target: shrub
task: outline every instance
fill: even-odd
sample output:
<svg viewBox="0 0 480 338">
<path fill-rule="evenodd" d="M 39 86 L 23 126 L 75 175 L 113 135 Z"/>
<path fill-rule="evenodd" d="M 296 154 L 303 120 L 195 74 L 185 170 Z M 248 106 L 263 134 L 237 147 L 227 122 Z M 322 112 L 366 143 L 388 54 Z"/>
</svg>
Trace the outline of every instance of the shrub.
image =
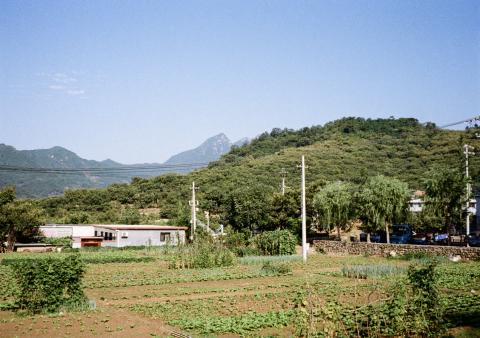
<svg viewBox="0 0 480 338">
<path fill-rule="evenodd" d="M 85 266 L 79 255 L 55 256 L 50 256 L 31 258 L 26 258 L 4 259 L 2 263 L 10 266 L 18 285 L 19 291 L 16 295 L 16 300 L 15 304 L 18 309 L 23 309 L 30 313 L 51 312 L 58 311 L 61 307 L 69 308 L 87 306 L 86 298 L 83 292 L 81 280 L 85 272 Z"/>
<path fill-rule="evenodd" d="M 262 254 L 262 253 L 258 248 L 249 246 L 241 246 L 243 247 L 238 247 L 230 249 L 235 253 L 236 256 L 240 257 L 253 256 L 257 256 Z"/>
<path fill-rule="evenodd" d="M 40 240 L 43 243 L 51 245 L 60 246 L 70 248 L 72 247 L 72 237 L 63 237 L 55 238 L 49 237 L 45 237 Z"/>
<path fill-rule="evenodd" d="M 169 268 L 173 269 L 196 268 L 207 268 L 229 266 L 233 265 L 235 261 L 235 256 L 231 251 L 224 247 L 220 243 L 205 241 L 203 242 L 199 242 L 189 245 L 179 246 L 172 250 L 172 253 L 168 259 L 169 264 Z"/>
<path fill-rule="evenodd" d="M 263 255 L 290 255 L 295 253 L 296 239 L 292 233 L 287 230 L 276 230 L 274 231 L 267 231 L 257 235 L 254 237 L 253 241 L 255 245 L 260 251 Z"/>
<path fill-rule="evenodd" d="M 267 261 L 269 262 L 264 263 L 262 267 L 262 272 L 263 272 L 267 275 L 282 275 L 287 274 L 292 272 L 292 270 L 291 266 L 286 263 L 274 263 Z"/>
</svg>

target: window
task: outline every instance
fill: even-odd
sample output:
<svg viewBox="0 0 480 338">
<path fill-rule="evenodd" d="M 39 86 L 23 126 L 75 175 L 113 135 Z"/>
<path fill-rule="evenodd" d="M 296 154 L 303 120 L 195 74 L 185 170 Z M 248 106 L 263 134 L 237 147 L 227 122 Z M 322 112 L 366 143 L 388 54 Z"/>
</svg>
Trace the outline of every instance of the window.
<svg viewBox="0 0 480 338">
<path fill-rule="evenodd" d="M 161 232 L 160 235 L 160 242 L 170 242 L 170 233 L 168 232 Z"/>
<path fill-rule="evenodd" d="M 94 235 L 96 238 L 98 235 L 98 234 L 97 230 L 95 230 Z"/>
</svg>

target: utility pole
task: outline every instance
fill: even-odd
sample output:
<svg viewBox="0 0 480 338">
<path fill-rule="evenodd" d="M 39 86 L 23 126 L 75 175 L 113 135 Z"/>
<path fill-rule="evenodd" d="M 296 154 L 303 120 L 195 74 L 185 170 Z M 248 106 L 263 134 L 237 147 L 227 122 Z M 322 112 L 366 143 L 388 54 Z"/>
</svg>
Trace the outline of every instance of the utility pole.
<svg viewBox="0 0 480 338">
<path fill-rule="evenodd" d="M 469 179 L 469 155 L 475 155 L 475 153 L 471 151 L 474 150 L 474 147 L 466 144 L 462 147 L 464 147 L 465 161 L 465 171 L 467 182 L 466 195 L 467 193 L 466 212 L 466 235 L 470 235 L 470 212 L 469 214 L 470 199 L 471 189 Z"/>
<path fill-rule="evenodd" d="M 307 253 L 306 230 L 306 208 L 305 185 L 305 162 L 304 155 L 302 155 L 301 161 L 301 198 L 302 220 L 302 252 L 303 262 L 306 263 L 307 259 Z"/>
<path fill-rule="evenodd" d="M 199 188 L 195 187 L 195 182 L 192 182 L 192 188 L 191 186 L 192 192 L 192 198 L 190 202 L 191 208 L 191 215 L 192 213 L 191 220 L 191 225 L 190 240 L 193 241 L 196 228 L 196 212 L 198 201 L 196 201 L 195 191 Z"/>
<path fill-rule="evenodd" d="M 285 195 L 285 187 L 286 189 L 285 181 L 285 177 L 287 173 L 283 167 L 280 172 L 280 173 L 282 176 L 282 183 L 281 185 L 282 195 Z"/>
</svg>

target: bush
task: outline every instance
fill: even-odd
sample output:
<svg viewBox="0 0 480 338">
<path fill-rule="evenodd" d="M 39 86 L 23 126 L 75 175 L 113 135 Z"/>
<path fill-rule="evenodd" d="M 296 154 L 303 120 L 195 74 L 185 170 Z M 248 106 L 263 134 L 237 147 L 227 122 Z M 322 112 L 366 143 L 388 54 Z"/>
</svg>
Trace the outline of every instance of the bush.
<svg viewBox="0 0 480 338">
<path fill-rule="evenodd" d="M 51 245 L 60 246 L 68 248 L 71 248 L 72 246 L 72 237 L 63 237 L 55 238 L 49 237 L 45 237 L 40 240 L 43 243 Z"/>
<path fill-rule="evenodd" d="M 276 230 L 274 231 L 267 231 L 257 235 L 254 237 L 253 241 L 255 245 L 260 251 L 263 255 L 291 255 L 295 253 L 296 239 L 292 233 L 287 230 Z"/>
<path fill-rule="evenodd" d="M 267 275 L 282 275 L 287 274 L 292 272 L 292 270 L 291 266 L 286 263 L 278 263 L 266 262 L 262 267 L 262 271 Z"/>
<path fill-rule="evenodd" d="M 196 268 L 207 268 L 229 266 L 233 265 L 235 261 L 235 256 L 231 251 L 224 247 L 219 243 L 204 241 L 205 242 L 195 243 L 190 245 L 180 246 L 174 248 L 171 255 L 168 259 L 169 264 L 169 268 L 173 269 Z"/>
<path fill-rule="evenodd" d="M 240 257 L 253 256 L 257 256 L 262 254 L 262 253 L 258 248 L 249 246 L 246 246 L 242 247 L 232 248 L 232 250 L 235 254 L 236 256 Z"/>
<path fill-rule="evenodd" d="M 28 258 L 4 259 L 2 263 L 11 266 L 20 291 L 16 295 L 16 300 L 15 304 L 18 309 L 23 309 L 30 313 L 53 312 L 57 311 L 61 308 L 84 307 L 87 303 L 82 287 L 82 278 L 85 272 L 85 266 L 79 255 L 70 255 L 66 256 L 48 256 L 33 258 Z"/>
</svg>

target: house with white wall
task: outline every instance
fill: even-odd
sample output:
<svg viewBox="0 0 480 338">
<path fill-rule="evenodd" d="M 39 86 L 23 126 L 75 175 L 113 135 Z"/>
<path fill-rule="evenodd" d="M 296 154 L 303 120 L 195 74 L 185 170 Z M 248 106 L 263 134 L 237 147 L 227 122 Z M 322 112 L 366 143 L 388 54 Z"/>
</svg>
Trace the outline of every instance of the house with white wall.
<svg viewBox="0 0 480 338">
<path fill-rule="evenodd" d="M 118 225 L 114 224 L 110 225 L 106 224 L 48 224 L 39 227 L 45 237 L 59 238 L 64 237 L 72 237 L 72 247 L 77 248 L 89 246 L 120 247 L 131 246 L 149 246 L 176 245 L 179 243 L 185 243 L 185 234 L 188 227 L 151 225 Z"/>
<path fill-rule="evenodd" d="M 98 236 L 103 238 L 102 246 L 109 247 L 142 246 L 154 246 L 173 245 L 184 244 L 187 227 L 150 225 L 94 225 L 94 236 Z"/>
</svg>

